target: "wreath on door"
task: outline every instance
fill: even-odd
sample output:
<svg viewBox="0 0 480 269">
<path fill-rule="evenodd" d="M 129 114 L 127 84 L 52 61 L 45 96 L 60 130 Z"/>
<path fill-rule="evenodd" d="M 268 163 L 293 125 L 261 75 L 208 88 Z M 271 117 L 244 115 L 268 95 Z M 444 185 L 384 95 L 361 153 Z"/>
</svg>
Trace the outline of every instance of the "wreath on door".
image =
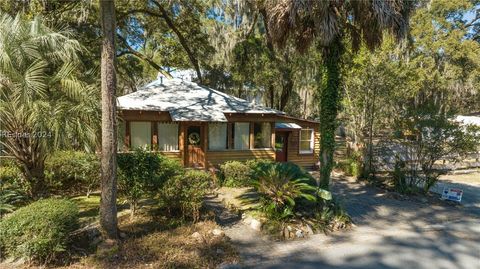
<svg viewBox="0 0 480 269">
<path fill-rule="evenodd" d="M 195 132 L 193 132 L 189 134 L 188 139 L 189 143 L 192 145 L 196 145 L 200 144 L 200 137 L 199 133 Z"/>
</svg>

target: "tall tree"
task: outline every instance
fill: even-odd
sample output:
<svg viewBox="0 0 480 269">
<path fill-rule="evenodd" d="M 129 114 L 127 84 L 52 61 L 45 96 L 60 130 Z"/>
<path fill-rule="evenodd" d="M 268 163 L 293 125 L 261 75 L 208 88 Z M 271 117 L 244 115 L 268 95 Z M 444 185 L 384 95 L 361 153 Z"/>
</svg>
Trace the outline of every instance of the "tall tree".
<svg viewBox="0 0 480 269">
<path fill-rule="evenodd" d="M 117 164 L 116 156 L 117 152 L 116 111 L 116 101 L 115 97 L 116 87 L 115 58 L 116 53 L 115 48 L 115 4 L 114 0 L 100 0 L 100 12 L 102 31 L 101 78 L 102 116 L 102 141 L 101 164 L 101 191 L 100 220 L 103 236 L 107 239 L 118 240 L 117 215 L 116 201 L 117 195 L 117 180 L 116 176 Z"/>
<path fill-rule="evenodd" d="M 330 176 L 333 165 L 333 157 L 335 141 L 336 118 L 340 99 L 341 79 L 341 56 L 343 52 L 343 42 L 348 33 L 356 49 L 363 40 L 369 48 L 373 49 L 381 44 L 383 31 L 388 30 L 400 38 L 405 37 L 408 27 L 408 17 L 413 6 L 414 2 L 406 0 L 380 1 L 320 1 L 298 0 L 285 0 L 279 1 L 273 0 L 267 2 L 269 27 L 272 37 L 279 46 L 284 46 L 290 38 L 294 38 L 297 48 L 301 51 L 305 51 L 315 40 L 318 44 L 318 48 L 323 54 L 323 65 L 325 66 L 324 87 L 319 87 L 321 99 L 320 108 L 321 135 L 320 140 L 320 187 L 329 188 Z"/>
</svg>

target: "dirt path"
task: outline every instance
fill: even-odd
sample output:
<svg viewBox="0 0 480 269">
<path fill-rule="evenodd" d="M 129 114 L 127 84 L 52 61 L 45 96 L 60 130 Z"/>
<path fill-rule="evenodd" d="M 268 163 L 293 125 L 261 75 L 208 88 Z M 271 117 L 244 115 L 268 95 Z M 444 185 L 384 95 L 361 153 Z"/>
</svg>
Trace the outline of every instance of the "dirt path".
<svg viewBox="0 0 480 269">
<path fill-rule="evenodd" d="M 230 266 L 234 268 L 242 267 L 249 268 L 310 268 L 357 269 L 362 268 L 377 269 L 410 268 L 414 269 L 433 268 L 480 269 L 480 216 L 468 211 L 463 207 L 447 205 L 426 200 L 407 200 L 395 199 L 383 191 L 348 180 L 337 177 L 334 179 L 333 190 L 342 200 L 347 210 L 351 215 L 356 225 L 352 230 L 339 232 L 329 235 L 315 235 L 305 240 L 282 242 L 273 242 L 240 222 L 232 222 L 224 226 L 227 234 L 238 247 L 243 261 L 240 265 Z"/>
</svg>

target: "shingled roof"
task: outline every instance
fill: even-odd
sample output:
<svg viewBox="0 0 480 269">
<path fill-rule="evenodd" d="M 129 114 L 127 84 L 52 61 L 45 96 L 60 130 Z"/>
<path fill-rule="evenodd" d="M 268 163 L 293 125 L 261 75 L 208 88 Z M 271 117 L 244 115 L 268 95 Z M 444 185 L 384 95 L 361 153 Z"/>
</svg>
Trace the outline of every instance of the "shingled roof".
<svg viewBox="0 0 480 269">
<path fill-rule="evenodd" d="M 254 113 L 284 115 L 285 113 L 277 110 L 257 105 L 244 100 L 207 87 L 201 86 L 193 82 L 177 79 L 172 79 L 160 78 L 148 84 L 137 91 L 117 98 L 117 107 L 121 110 L 165 111 L 168 111 L 173 121 L 198 121 L 221 122 L 226 122 L 225 113 Z"/>
</svg>

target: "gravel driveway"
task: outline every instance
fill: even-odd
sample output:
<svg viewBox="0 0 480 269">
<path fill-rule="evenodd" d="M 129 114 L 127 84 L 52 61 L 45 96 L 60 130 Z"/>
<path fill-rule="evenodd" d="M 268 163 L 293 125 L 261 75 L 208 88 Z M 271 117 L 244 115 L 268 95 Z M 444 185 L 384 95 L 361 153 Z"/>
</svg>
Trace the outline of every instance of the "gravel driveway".
<svg viewBox="0 0 480 269">
<path fill-rule="evenodd" d="M 437 199 L 405 199 L 393 196 L 379 189 L 357 183 L 351 180 L 335 176 L 333 190 L 341 199 L 356 224 L 351 230 L 338 232 L 328 235 L 315 235 L 305 240 L 278 242 L 271 241 L 239 222 L 225 228 L 227 234 L 238 247 L 243 262 L 239 265 L 225 266 L 235 268 L 241 267 L 250 268 L 298 268 L 367 269 L 391 269 L 395 268 L 410 269 L 453 269 L 480 269 L 480 215 L 469 207 L 458 206 L 437 201 Z"/>
</svg>

